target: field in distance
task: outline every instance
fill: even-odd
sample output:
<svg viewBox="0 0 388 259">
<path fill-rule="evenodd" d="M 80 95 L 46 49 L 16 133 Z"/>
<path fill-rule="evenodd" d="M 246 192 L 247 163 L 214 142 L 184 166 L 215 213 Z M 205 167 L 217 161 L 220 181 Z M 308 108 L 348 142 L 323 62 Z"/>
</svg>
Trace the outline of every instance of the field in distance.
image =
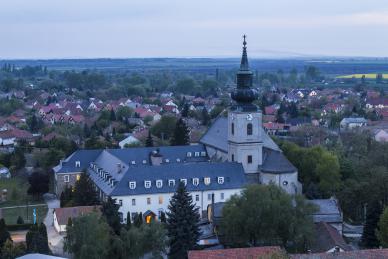
<svg viewBox="0 0 388 259">
<path fill-rule="evenodd" d="M 362 78 L 363 75 L 365 75 L 365 78 L 368 79 L 376 79 L 377 74 L 375 73 L 370 73 L 366 74 L 354 74 L 338 76 L 337 78 L 355 78 L 359 79 Z M 384 79 L 388 79 L 388 73 L 383 73 L 382 75 Z"/>
</svg>

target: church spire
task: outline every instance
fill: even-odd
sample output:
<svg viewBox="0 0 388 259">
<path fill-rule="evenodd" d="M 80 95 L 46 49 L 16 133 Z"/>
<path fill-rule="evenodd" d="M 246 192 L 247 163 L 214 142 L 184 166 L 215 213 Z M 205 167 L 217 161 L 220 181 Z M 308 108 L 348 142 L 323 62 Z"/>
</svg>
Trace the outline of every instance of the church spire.
<svg viewBox="0 0 388 259">
<path fill-rule="evenodd" d="M 252 89 L 253 79 L 253 73 L 250 71 L 248 61 L 247 52 L 247 48 L 246 35 L 243 35 L 243 49 L 241 61 L 240 68 L 237 73 L 237 88 L 235 88 L 231 95 L 232 99 L 236 101 L 238 106 L 234 107 L 243 110 L 255 110 L 258 108 L 251 103 L 258 98 L 258 94 L 256 90 Z"/>
<path fill-rule="evenodd" d="M 246 39 L 246 35 L 244 33 L 243 37 L 244 41 L 243 39 L 243 51 L 241 60 L 240 69 L 241 70 L 249 70 L 249 67 L 247 55 L 247 49 L 246 45 L 247 45 Z"/>
</svg>

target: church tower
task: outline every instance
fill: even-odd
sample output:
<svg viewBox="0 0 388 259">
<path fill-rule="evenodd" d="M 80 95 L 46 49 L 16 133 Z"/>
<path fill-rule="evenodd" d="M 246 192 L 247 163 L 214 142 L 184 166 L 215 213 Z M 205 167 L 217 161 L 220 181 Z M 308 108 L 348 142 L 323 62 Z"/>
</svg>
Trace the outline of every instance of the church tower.
<svg viewBox="0 0 388 259">
<path fill-rule="evenodd" d="M 243 50 L 239 72 L 237 72 L 237 88 L 232 92 L 231 97 L 235 102 L 229 110 L 228 115 L 228 160 L 232 162 L 237 162 L 242 163 L 244 169 L 247 174 L 258 174 L 259 166 L 262 165 L 262 151 L 263 147 L 262 134 L 262 114 L 259 108 L 251 102 L 259 98 L 256 90 L 252 89 L 253 75 L 249 68 L 246 43 L 246 37 L 244 34 L 243 39 Z"/>
</svg>

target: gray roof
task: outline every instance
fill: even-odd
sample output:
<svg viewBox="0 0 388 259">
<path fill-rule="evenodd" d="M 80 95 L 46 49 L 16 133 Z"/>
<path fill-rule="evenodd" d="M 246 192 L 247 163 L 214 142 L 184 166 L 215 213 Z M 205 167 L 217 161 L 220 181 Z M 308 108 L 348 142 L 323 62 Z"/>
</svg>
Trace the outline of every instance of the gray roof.
<svg viewBox="0 0 388 259">
<path fill-rule="evenodd" d="M 227 152 L 228 148 L 228 120 L 226 117 L 220 116 L 214 122 L 208 130 L 202 137 L 200 140 L 200 143 L 213 147 L 222 151 Z M 263 139 L 263 143 L 264 147 L 271 149 L 280 151 L 279 147 L 276 144 L 267 134 L 262 127 L 260 128 Z"/>
<path fill-rule="evenodd" d="M 83 171 L 81 170 L 88 168 L 90 162 L 94 161 L 97 157 L 102 151 L 102 149 L 97 149 L 99 150 L 80 150 L 76 151 L 67 158 L 60 164 L 53 168 L 54 172 L 57 173 L 67 173 Z M 80 168 L 77 168 L 75 164 L 77 162 L 75 161 L 80 161 Z"/>
<path fill-rule="evenodd" d="M 264 148 L 263 151 L 263 163 L 261 167 L 260 168 L 262 172 L 269 173 L 277 174 L 280 173 L 293 173 L 297 171 L 297 170 L 288 159 L 284 156 L 282 152 Z"/>
<path fill-rule="evenodd" d="M 342 222 L 342 214 L 338 205 L 338 202 L 334 199 L 316 199 L 314 200 L 308 200 L 308 202 L 315 205 L 318 209 L 319 210 L 314 213 L 313 214 L 313 221 L 317 223 L 317 222 L 338 223 Z"/>
<path fill-rule="evenodd" d="M 147 165 L 137 167 L 129 168 L 120 181 L 115 187 L 111 189 L 110 195 L 115 196 L 144 194 L 163 193 L 170 193 L 175 191 L 179 180 L 183 178 L 187 180 L 187 191 L 194 191 L 216 190 L 227 189 L 238 189 L 243 187 L 246 183 L 245 174 L 242 165 L 238 163 L 232 163 L 228 162 L 222 163 L 184 163 L 166 164 L 158 166 L 151 166 Z M 136 189 L 129 189 L 129 181 L 136 181 Z M 212 182 L 208 185 L 204 185 L 204 177 L 210 177 Z M 164 185 L 160 188 L 156 188 L 156 180 L 162 180 Z M 168 180 L 173 178 L 176 182 L 175 186 L 168 186 Z M 199 185 L 194 187 L 192 180 L 194 178 L 199 178 Z M 218 184 L 217 177 L 224 177 L 224 184 Z M 145 188 L 144 183 L 146 180 L 151 182 L 151 188 Z"/>
<path fill-rule="evenodd" d="M 342 119 L 341 123 L 367 123 L 367 120 L 365 118 L 359 117 L 355 118 L 357 117 L 348 117 L 350 118 L 346 118 Z"/>
<path fill-rule="evenodd" d="M 41 254 L 35 253 L 31 254 L 29 254 L 21 256 L 22 257 L 17 257 L 17 259 L 64 259 L 64 257 L 60 257 L 48 255 Z"/>
<path fill-rule="evenodd" d="M 117 159 L 113 165 L 112 161 L 104 159 L 100 159 L 103 168 L 109 165 L 117 166 L 117 161 L 127 166 L 131 165 L 133 160 L 138 165 L 143 163 L 143 159 L 148 162 L 150 152 L 159 149 L 159 153 L 162 154 L 164 159 L 169 159 L 169 163 L 176 163 L 178 158 L 182 161 L 192 162 L 207 161 L 209 158 L 203 156 L 195 157 L 193 153 L 198 152 L 206 151 L 204 145 L 189 145 L 185 146 L 176 146 L 154 147 L 139 147 L 119 149 L 108 149 L 86 150 L 78 150 L 71 155 L 59 165 L 53 168 L 55 173 L 67 173 L 76 172 L 88 168 L 91 162 L 95 162 L 98 157 L 103 153 L 106 157 L 108 152 Z M 80 161 L 80 169 L 75 166 L 75 161 Z M 187 157 L 187 152 L 192 152 L 192 157 Z"/>
</svg>

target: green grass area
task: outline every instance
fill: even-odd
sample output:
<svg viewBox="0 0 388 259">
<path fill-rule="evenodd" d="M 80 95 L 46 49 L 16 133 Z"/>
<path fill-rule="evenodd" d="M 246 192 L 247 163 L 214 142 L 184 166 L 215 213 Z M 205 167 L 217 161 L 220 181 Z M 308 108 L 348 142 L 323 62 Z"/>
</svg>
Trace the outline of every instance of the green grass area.
<svg viewBox="0 0 388 259">
<path fill-rule="evenodd" d="M 27 201 L 31 204 L 45 203 L 43 200 L 32 200 L 31 196 L 26 193 L 29 187 L 29 183 L 28 182 L 27 177 L 17 176 L 9 179 L 0 179 L 0 195 L 5 188 L 7 191 L 7 196 L 6 201 L 0 201 L 0 207 L 4 207 L 21 205 L 25 205 Z"/>
<path fill-rule="evenodd" d="M 33 223 L 33 211 L 34 207 L 36 209 L 37 221 L 38 223 L 43 222 L 43 221 L 46 216 L 48 210 L 48 206 L 39 206 L 29 205 L 27 210 L 27 206 L 17 207 L 18 208 L 1 209 L 3 218 L 4 218 L 7 225 L 15 224 L 17 223 L 17 219 L 20 215 L 23 219 L 25 224 L 26 223 Z"/>
<path fill-rule="evenodd" d="M 349 78 L 347 79 L 353 78 L 353 77 L 358 79 L 362 78 L 363 75 L 365 75 L 365 78 L 368 79 L 376 79 L 377 74 L 375 73 L 369 73 L 365 74 L 358 74 L 344 75 L 336 77 L 338 78 Z M 387 73 L 383 73 L 383 75 L 382 73 L 383 79 L 388 79 L 388 75 Z"/>
</svg>

